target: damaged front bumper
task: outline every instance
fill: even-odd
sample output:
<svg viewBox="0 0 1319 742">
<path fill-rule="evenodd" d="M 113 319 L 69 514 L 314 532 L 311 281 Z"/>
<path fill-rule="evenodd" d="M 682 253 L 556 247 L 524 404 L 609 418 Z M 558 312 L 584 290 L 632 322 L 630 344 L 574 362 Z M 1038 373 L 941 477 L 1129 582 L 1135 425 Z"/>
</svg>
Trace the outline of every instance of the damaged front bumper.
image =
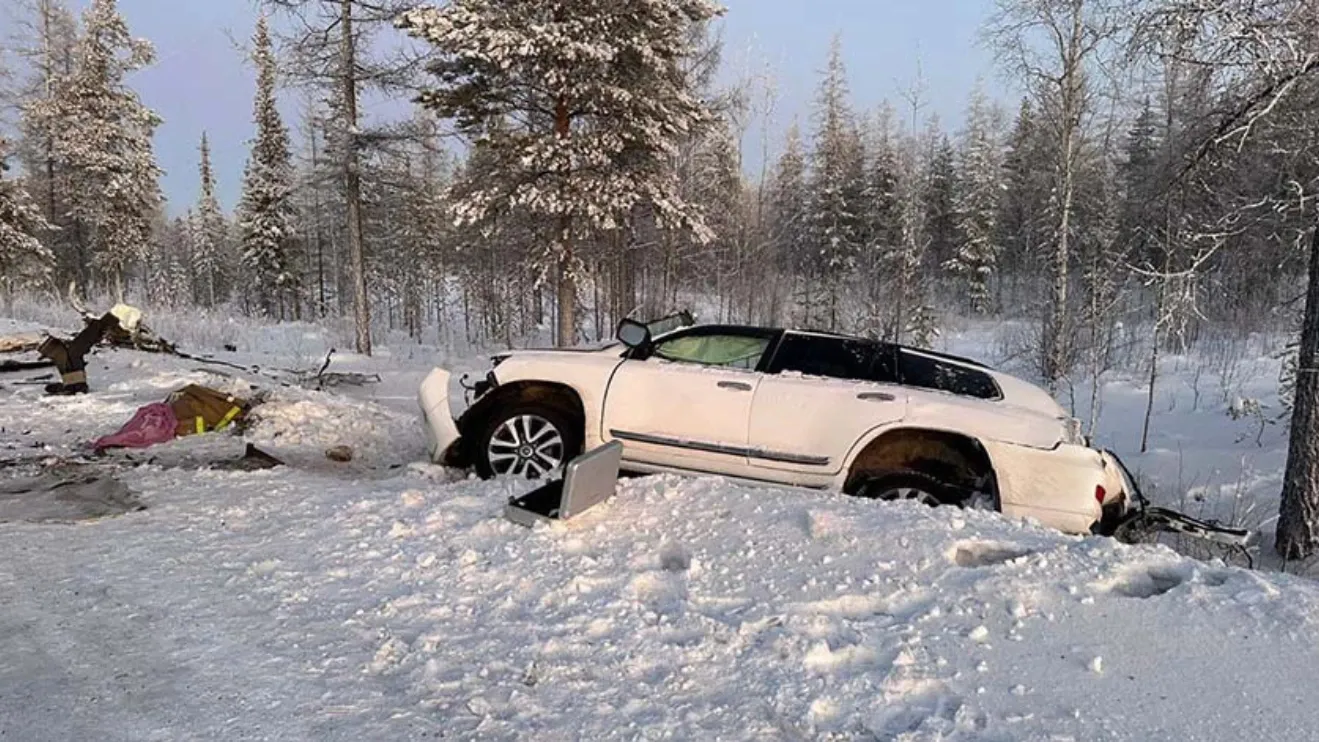
<svg viewBox="0 0 1319 742">
<path fill-rule="evenodd" d="M 419 390 L 418 396 L 427 443 L 428 457 L 433 463 L 447 465 L 456 460 L 461 435 L 452 414 L 449 398 L 450 372 L 436 367 L 423 381 Z"/>
</svg>

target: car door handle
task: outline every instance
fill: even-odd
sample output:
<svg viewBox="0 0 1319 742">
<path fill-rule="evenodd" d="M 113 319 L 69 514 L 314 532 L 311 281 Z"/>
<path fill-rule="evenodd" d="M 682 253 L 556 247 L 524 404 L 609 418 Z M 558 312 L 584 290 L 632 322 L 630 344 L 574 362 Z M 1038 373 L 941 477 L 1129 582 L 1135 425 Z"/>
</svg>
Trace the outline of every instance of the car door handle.
<svg viewBox="0 0 1319 742">
<path fill-rule="evenodd" d="M 721 381 L 716 385 L 720 388 L 738 391 L 751 391 L 752 387 L 750 384 L 737 381 Z"/>
<path fill-rule="evenodd" d="M 896 397 L 892 394 L 884 392 L 865 392 L 857 395 L 857 399 L 864 401 L 883 402 L 888 402 L 895 401 Z"/>
</svg>

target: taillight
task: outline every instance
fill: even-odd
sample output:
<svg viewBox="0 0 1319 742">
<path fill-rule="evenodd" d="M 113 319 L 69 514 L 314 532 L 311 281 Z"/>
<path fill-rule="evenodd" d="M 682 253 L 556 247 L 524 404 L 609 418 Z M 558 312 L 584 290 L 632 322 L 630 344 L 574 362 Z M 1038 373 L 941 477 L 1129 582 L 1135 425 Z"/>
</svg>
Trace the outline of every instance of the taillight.
<svg viewBox="0 0 1319 742">
<path fill-rule="evenodd" d="M 1102 507 L 1104 503 L 1107 495 L 1106 490 L 1102 485 L 1096 485 L 1095 492 L 1095 498 Z"/>
</svg>

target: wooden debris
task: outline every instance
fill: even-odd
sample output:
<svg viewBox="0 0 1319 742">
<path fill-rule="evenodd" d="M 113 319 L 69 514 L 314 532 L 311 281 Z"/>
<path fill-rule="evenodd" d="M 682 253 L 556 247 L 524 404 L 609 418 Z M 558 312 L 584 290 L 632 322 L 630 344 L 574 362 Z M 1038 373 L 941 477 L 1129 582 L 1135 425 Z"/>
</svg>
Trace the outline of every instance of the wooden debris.
<svg viewBox="0 0 1319 742">
<path fill-rule="evenodd" d="M 15 353 L 33 351 L 40 345 L 43 339 L 41 335 L 33 333 L 24 333 L 14 335 L 4 336 L 0 337 L 0 353 Z"/>
</svg>

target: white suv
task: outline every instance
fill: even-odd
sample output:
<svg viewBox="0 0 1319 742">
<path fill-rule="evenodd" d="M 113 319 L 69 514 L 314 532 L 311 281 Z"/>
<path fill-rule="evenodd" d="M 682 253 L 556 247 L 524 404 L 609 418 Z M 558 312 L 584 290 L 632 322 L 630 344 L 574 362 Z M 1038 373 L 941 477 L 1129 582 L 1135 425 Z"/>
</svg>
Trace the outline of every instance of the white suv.
<svg viewBox="0 0 1319 742">
<path fill-rule="evenodd" d="M 518 351 L 495 356 L 492 371 L 472 388 L 476 399 L 456 421 L 449 410 L 449 372 L 436 368 L 423 383 L 419 395 L 433 461 L 455 466 L 473 466 L 482 477 L 505 475 L 536 477 L 548 474 L 582 451 L 616 439 L 622 443 L 625 471 L 706 474 L 843 492 L 878 499 L 916 499 L 927 503 L 996 509 L 1010 516 L 1028 516 L 1063 531 L 1106 534 L 1127 514 L 1135 487 L 1117 457 L 1088 447 L 1077 424 L 1043 389 L 969 360 L 861 338 L 824 333 L 743 326 L 662 323 L 666 328 L 623 320 L 617 342 L 586 349 Z"/>
</svg>

